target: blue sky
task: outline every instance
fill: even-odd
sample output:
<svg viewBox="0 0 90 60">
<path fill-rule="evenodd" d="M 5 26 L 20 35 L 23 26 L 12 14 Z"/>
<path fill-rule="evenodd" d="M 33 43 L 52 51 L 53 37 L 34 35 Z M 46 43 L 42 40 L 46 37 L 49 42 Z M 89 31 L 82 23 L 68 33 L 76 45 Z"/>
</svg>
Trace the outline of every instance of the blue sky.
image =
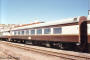
<svg viewBox="0 0 90 60">
<path fill-rule="evenodd" d="M 46 21 L 53 21 L 61 19 L 66 18 L 77 16 L 87 16 L 88 14 L 88 8 L 89 10 L 88 5 L 88 0 L 0 0 L 1 6 L 0 4 L 1 9 L 0 7 L 1 21 L 1 23 L 4 24 L 25 24 L 29 23 L 33 21 L 39 20 Z"/>
</svg>

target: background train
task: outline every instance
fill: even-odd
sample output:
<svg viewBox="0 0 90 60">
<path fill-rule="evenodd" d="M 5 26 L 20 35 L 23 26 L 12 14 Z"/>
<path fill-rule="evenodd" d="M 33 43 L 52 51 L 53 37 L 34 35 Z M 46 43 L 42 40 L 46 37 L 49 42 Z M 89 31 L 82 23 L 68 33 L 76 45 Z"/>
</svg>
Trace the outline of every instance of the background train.
<svg viewBox="0 0 90 60">
<path fill-rule="evenodd" d="M 58 21 L 48 22 L 37 24 L 30 25 L 21 27 L 14 28 L 12 29 L 6 30 L 2 32 L 3 34 L 4 35 L 0 36 L 0 40 L 10 41 L 14 42 L 18 42 L 23 43 L 36 45 L 45 46 L 53 48 L 57 48 L 61 49 L 72 50 L 84 52 L 90 52 L 90 16 L 87 17 L 83 16 L 78 16 L 80 17 L 76 17 L 68 19 L 63 19 L 59 21 L 58 19 Z"/>
</svg>

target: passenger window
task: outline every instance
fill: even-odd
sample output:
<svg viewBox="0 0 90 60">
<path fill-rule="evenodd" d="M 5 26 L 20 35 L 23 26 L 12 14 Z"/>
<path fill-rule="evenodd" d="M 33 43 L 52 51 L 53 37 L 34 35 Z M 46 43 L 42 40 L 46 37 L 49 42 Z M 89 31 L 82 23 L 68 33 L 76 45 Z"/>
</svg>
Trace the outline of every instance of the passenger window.
<svg viewBox="0 0 90 60">
<path fill-rule="evenodd" d="M 53 33 L 56 34 L 60 34 L 62 31 L 62 29 L 60 28 L 53 28 Z"/>
<path fill-rule="evenodd" d="M 14 35 L 18 34 L 16 33 L 18 32 L 14 31 Z"/>
<path fill-rule="evenodd" d="M 29 35 L 29 30 L 26 30 L 26 35 Z"/>
<path fill-rule="evenodd" d="M 51 29 L 50 28 L 46 28 L 45 30 L 44 28 L 44 34 L 50 34 L 51 33 Z"/>
<path fill-rule="evenodd" d="M 24 35 L 24 31 L 22 31 L 22 35 Z"/>
<path fill-rule="evenodd" d="M 18 31 L 18 35 L 20 35 L 20 31 Z"/>
<path fill-rule="evenodd" d="M 35 34 L 35 30 L 31 30 L 31 35 L 34 35 Z"/>
<path fill-rule="evenodd" d="M 37 34 L 42 34 L 42 29 L 37 29 Z"/>
</svg>

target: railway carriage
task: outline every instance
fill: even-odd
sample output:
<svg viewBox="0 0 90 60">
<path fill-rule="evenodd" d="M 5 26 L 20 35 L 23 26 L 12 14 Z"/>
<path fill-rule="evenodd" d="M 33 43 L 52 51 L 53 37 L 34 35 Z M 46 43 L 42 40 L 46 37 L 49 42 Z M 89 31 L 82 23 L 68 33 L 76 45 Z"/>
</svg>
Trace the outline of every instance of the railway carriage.
<svg viewBox="0 0 90 60">
<path fill-rule="evenodd" d="M 79 51 L 88 52 L 90 49 L 90 16 L 87 17 L 83 16 L 79 16 L 81 17 L 76 17 L 68 19 L 65 19 L 58 21 L 43 23 L 31 25 L 22 27 L 14 28 L 7 31 L 5 31 L 9 33 L 9 36 L 1 36 L 0 39 L 5 40 L 17 42 L 21 42 L 23 43 L 37 45 L 51 47 L 53 48 L 66 49 Z"/>
</svg>

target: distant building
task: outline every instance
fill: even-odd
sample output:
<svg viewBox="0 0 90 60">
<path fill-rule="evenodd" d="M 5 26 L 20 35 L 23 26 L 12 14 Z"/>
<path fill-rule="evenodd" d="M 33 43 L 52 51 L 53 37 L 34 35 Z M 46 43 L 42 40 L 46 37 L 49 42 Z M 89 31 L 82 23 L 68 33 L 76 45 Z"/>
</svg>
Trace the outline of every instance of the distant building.
<svg viewBox="0 0 90 60">
<path fill-rule="evenodd" d="M 25 26 L 37 24 L 43 23 L 45 22 L 32 22 L 34 23 L 26 24 L 0 24 L 0 35 L 8 35 L 10 32 L 9 31 L 14 28 L 23 27 Z M 4 32 L 4 33 L 3 34 L 3 32 Z"/>
</svg>

